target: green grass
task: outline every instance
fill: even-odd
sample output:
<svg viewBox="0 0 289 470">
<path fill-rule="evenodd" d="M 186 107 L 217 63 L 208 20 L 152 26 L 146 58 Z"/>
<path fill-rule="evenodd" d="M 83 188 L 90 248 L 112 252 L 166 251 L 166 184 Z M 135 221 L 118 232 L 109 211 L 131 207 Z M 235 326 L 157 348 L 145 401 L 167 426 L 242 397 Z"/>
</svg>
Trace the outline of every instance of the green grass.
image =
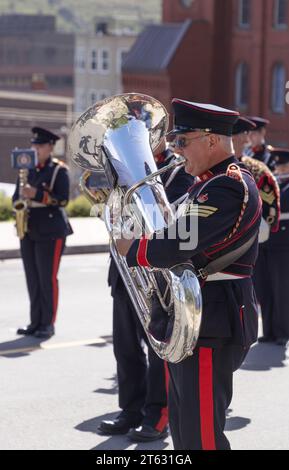
<svg viewBox="0 0 289 470">
<path fill-rule="evenodd" d="M 87 27 L 95 16 L 113 16 L 123 21 L 124 24 L 131 24 L 136 25 L 137 21 L 146 22 L 152 22 L 160 21 L 161 15 L 161 0 L 147 0 L 143 1 L 139 0 L 0 0 L 0 14 L 9 13 L 38 14 L 54 14 L 57 18 L 57 28 L 69 32 L 76 32 L 85 31 Z"/>
</svg>

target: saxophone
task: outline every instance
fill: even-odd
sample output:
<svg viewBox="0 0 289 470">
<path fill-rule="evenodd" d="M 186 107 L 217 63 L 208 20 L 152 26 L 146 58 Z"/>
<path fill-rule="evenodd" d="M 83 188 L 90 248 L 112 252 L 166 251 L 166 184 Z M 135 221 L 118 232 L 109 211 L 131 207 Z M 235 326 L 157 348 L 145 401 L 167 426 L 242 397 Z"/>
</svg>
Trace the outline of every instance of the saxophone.
<svg viewBox="0 0 289 470">
<path fill-rule="evenodd" d="M 189 262 L 167 269 L 161 269 L 137 267 L 129 268 L 125 258 L 119 254 L 116 246 L 117 232 L 114 225 L 114 211 L 120 210 L 119 222 L 121 227 L 133 227 L 141 234 L 159 232 L 168 226 L 174 215 L 167 199 L 160 177 L 161 173 L 185 163 L 179 161 L 159 170 L 157 169 L 152 153 L 163 139 L 168 127 L 168 113 L 160 102 L 149 96 L 133 93 L 129 93 L 108 98 L 87 109 L 74 124 L 69 135 L 68 145 L 71 158 L 79 166 L 86 171 L 81 179 L 81 187 L 91 202 L 101 207 L 98 211 L 105 224 L 110 237 L 110 250 L 151 346 L 160 358 L 173 363 L 180 362 L 192 354 L 197 342 L 201 323 L 202 309 L 201 289 L 193 267 Z M 94 195 L 85 188 L 85 182 L 91 172 L 105 172 L 109 187 Z M 160 307 L 163 323 L 158 321 L 157 325 L 165 325 L 161 331 L 152 330 L 156 305 Z"/>
<path fill-rule="evenodd" d="M 25 200 L 23 196 L 23 190 L 28 180 L 28 169 L 19 169 L 19 200 L 15 201 L 13 205 L 15 213 L 15 217 L 16 223 L 15 221 L 17 235 L 21 241 L 27 232 L 28 228 L 28 200 Z"/>
</svg>

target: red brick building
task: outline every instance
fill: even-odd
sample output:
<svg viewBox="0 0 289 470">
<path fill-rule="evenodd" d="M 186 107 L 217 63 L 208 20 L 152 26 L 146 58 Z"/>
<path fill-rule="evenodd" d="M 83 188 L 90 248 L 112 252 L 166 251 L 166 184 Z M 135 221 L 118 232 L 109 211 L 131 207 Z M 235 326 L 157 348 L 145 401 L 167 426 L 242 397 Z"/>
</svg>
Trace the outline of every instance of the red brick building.
<svg viewBox="0 0 289 470">
<path fill-rule="evenodd" d="M 244 114 L 261 115 L 270 119 L 269 141 L 277 145 L 289 146 L 289 105 L 285 102 L 286 84 L 289 79 L 289 0 L 163 0 L 163 24 L 150 26 L 142 33 L 128 55 L 123 68 L 123 83 L 125 91 L 136 91 L 150 94 L 159 99 L 169 108 L 172 97 L 213 103 L 238 109 Z"/>
</svg>

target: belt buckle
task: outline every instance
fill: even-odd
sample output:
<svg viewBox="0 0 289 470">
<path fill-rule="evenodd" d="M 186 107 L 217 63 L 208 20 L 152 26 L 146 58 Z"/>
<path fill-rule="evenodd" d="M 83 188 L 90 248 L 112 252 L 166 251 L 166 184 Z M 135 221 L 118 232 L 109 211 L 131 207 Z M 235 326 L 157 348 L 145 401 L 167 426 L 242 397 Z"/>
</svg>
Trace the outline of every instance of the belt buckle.
<svg viewBox="0 0 289 470">
<path fill-rule="evenodd" d="M 198 273 L 197 277 L 199 278 L 199 276 L 202 280 L 206 280 L 208 276 L 208 274 L 204 268 L 200 268 L 198 271 Z"/>
</svg>

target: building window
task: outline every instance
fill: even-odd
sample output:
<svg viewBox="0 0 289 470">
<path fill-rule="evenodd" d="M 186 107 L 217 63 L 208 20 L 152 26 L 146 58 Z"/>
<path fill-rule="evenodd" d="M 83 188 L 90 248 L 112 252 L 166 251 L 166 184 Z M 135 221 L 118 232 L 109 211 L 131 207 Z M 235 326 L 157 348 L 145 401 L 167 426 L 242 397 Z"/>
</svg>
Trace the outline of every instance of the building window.
<svg viewBox="0 0 289 470">
<path fill-rule="evenodd" d="M 99 90 L 99 100 L 102 100 L 110 96 L 111 95 L 109 90 Z"/>
<path fill-rule="evenodd" d="M 251 4 L 251 0 L 239 0 L 239 14 L 238 23 L 241 28 L 249 28 L 250 24 L 250 14 Z"/>
<path fill-rule="evenodd" d="M 288 21 L 288 0 L 275 0 L 274 15 L 274 24 L 275 28 L 280 29 L 287 29 Z"/>
<path fill-rule="evenodd" d="M 285 103 L 286 81 L 286 71 L 284 65 L 279 63 L 274 66 L 273 70 L 272 81 L 272 110 L 274 113 L 283 114 L 285 111 Z"/>
<path fill-rule="evenodd" d="M 90 93 L 90 103 L 91 105 L 95 104 L 98 100 L 98 95 L 96 90 L 91 90 Z"/>
<path fill-rule="evenodd" d="M 86 103 L 86 93 L 84 89 L 80 88 L 76 90 L 75 108 L 75 112 L 83 112 L 86 108 L 87 104 Z"/>
<path fill-rule="evenodd" d="M 84 47 L 79 47 L 76 49 L 75 62 L 76 69 L 80 71 L 84 71 L 86 68 L 86 51 Z"/>
<path fill-rule="evenodd" d="M 108 73 L 109 71 L 109 50 L 107 49 L 102 49 L 100 52 L 100 70 L 105 73 Z"/>
<path fill-rule="evenodd" d="M 98 67 L 97 50 L 96 51 L 95 49 L 91 51 L 91 70 L 93 71 L 97 71 Z"/>
<path fill-rule="evenodd" d="M 118 50 L 117 55 L 117 73 L 120 74 L 121 74 L 122 68 L 122 66 L 126 57 L 128 53 L 129 49 L 125 48 L 122 48 Z"/>
<path fill-rule="evenodd" d="M 238 65 L 236 72 L 235 98 L 235 104 L 238 108 L 242 109 L 246 109 L 248 105 L 249 87 L 249 70 L 248 65 L 244 62 Z"/>
</svg>

